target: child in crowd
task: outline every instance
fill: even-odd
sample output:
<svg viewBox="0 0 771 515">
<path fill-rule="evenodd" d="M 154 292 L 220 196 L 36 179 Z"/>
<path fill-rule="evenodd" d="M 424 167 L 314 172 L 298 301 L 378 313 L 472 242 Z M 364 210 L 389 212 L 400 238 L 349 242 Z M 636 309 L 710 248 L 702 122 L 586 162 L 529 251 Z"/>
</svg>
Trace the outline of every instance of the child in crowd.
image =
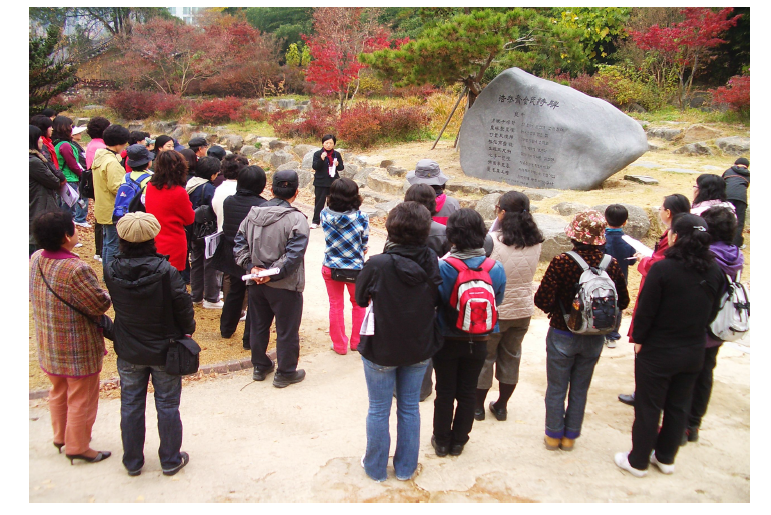
<svg viewBox="0 0 771 515">
<path fill-rule="evenodd" d="M 625 283 L 628 284 L 628 265 L 637 261 L 633 256 L 635 252 L 634 248 L 622 239 L 624 232 L 623 228 L 626 224 L 628 219 L 628 211 L 622 204 L 610 204 L 605 211 L 605 216 L 608 226 L 605 230 L 605 235 L 606 241 L 605 248 L 605 252 L 615 258 L 619 264 Z M 619 316 L 616 328 L 606 336 L 606 346 L 609 348 L 616 348 L 616 342 L 621 337 L 619 331 L 622 316 Z"/>
</svg>

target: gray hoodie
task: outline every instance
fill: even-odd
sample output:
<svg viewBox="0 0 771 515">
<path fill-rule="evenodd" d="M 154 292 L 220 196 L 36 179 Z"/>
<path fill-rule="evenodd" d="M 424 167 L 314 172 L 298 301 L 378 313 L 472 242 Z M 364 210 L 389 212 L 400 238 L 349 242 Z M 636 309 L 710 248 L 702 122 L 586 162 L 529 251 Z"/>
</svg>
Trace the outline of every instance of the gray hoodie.
<svg viewBox="0 0 771 515">
<path fill-rule="evenodd" d="M 270 281 L 264 284 L 273 288 L 286 289 L 300 292 L 304 291 L 304 256 L 309 240 L 309 226 L 305 215 L 282 199 L 275 198 L 257 207 L 253 207 L 241 224 L 234 240 L 234 255 L 236 263 L 248 273 L 255 266 L 267 269 L 277 267 L 281 271 L 276 275 L 272 276 Z M 250 280 L 246 284 L 254 284 Z"/>
</svg>

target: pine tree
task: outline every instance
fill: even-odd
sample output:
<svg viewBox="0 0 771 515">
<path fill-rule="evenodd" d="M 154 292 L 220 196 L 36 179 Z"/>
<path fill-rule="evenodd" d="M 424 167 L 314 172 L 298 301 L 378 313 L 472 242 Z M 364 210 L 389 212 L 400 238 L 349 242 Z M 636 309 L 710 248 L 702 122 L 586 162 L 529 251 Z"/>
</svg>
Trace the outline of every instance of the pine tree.
<svg viewBox="0 0 771 515">
<path fill-rule="evenodd" d="M 49 105 L 50 99 L 66 91 L 76 83 L 76 67 L 65 61 L 57 60 L 54 55 L 61 37 L 61 29 L 53 25 L 49 25 L 46 37 L 30 37 L 29 46 L 29 107 L 30 115 L 38 113 L 44 108 L 49 107 L 59 111 L 66 110 L 70 105 Z"/>
</svg>

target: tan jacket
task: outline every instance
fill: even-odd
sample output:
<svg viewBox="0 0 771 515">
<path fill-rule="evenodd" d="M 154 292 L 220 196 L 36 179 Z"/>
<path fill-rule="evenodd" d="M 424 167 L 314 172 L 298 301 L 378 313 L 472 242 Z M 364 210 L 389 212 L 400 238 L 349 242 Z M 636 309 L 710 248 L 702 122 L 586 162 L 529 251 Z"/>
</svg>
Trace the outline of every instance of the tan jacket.
<svg viewBox="0 0 771 515">
<path fill-rule="evenodd" d="M 97 223 L 104 225 L 113 225 L 112 216 L 114 210 L 117 191 L 124 178 L 126 171 L 121 165 L 119 156 L 107 149 L 103 148 L 96 151 L 92 167 L 95 195 L 94 212 Z"/>
<path fill-rule="evenodd" d="M 508 246 L 499 241 L 500 232 L 492 232 L 494 247 L 490 258 L 500 261 L 504 268 L 507 278 L 503 303 L 498 306 L 498 315 L 500 319 L 511 320 L 530 317 L 534 314 L 533 293 L 533 278 L 535 274 L 541 251 L 541 244 L 519 249 L 512 246 Z"/>
</svg>

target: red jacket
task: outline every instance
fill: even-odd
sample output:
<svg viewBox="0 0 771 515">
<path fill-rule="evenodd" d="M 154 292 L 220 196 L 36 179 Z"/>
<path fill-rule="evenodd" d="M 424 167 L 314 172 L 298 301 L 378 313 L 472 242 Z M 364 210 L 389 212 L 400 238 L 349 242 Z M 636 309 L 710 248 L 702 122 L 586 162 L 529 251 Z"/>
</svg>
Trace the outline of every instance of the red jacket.
<svg viewBox="0 0 771 515">
<path fill-rule="evenodd" d="M 170 255 L 169 263 L 180 272 L 184 270 L 186 265 L 187 241 L 184 227 L 193 223 L 195 215 L 188 194 L 183 186 L 175 186 L 170 189 L 166 188 L 159 189 L 151 183 L 148 183 L 146 189 L 145 205 L 147 213 L 153 214 L 159 221 L 161 228 L 160 232 L 155 239 L 157 251 L 161 254 Z"/>
<path fill-rule="evenodd" d="M 656 246 L 653 255 L 650 257 L 646 257 L 641 259 L 638 265 L 638 270 L 642 275 L 638 292 L 638 296 L 636 299 L 632 317 L 632 321 L 628 333 L 630 343 L 635 343 L 632 337 L 634 315 L 637 309 L 639 298 L 639 294 L 642 292 L 647 274 L 653 264 L 664 259 L 664 253 L 668 248 L 668 228 L 663 234 L 660 240 Z"/>
</svg>

